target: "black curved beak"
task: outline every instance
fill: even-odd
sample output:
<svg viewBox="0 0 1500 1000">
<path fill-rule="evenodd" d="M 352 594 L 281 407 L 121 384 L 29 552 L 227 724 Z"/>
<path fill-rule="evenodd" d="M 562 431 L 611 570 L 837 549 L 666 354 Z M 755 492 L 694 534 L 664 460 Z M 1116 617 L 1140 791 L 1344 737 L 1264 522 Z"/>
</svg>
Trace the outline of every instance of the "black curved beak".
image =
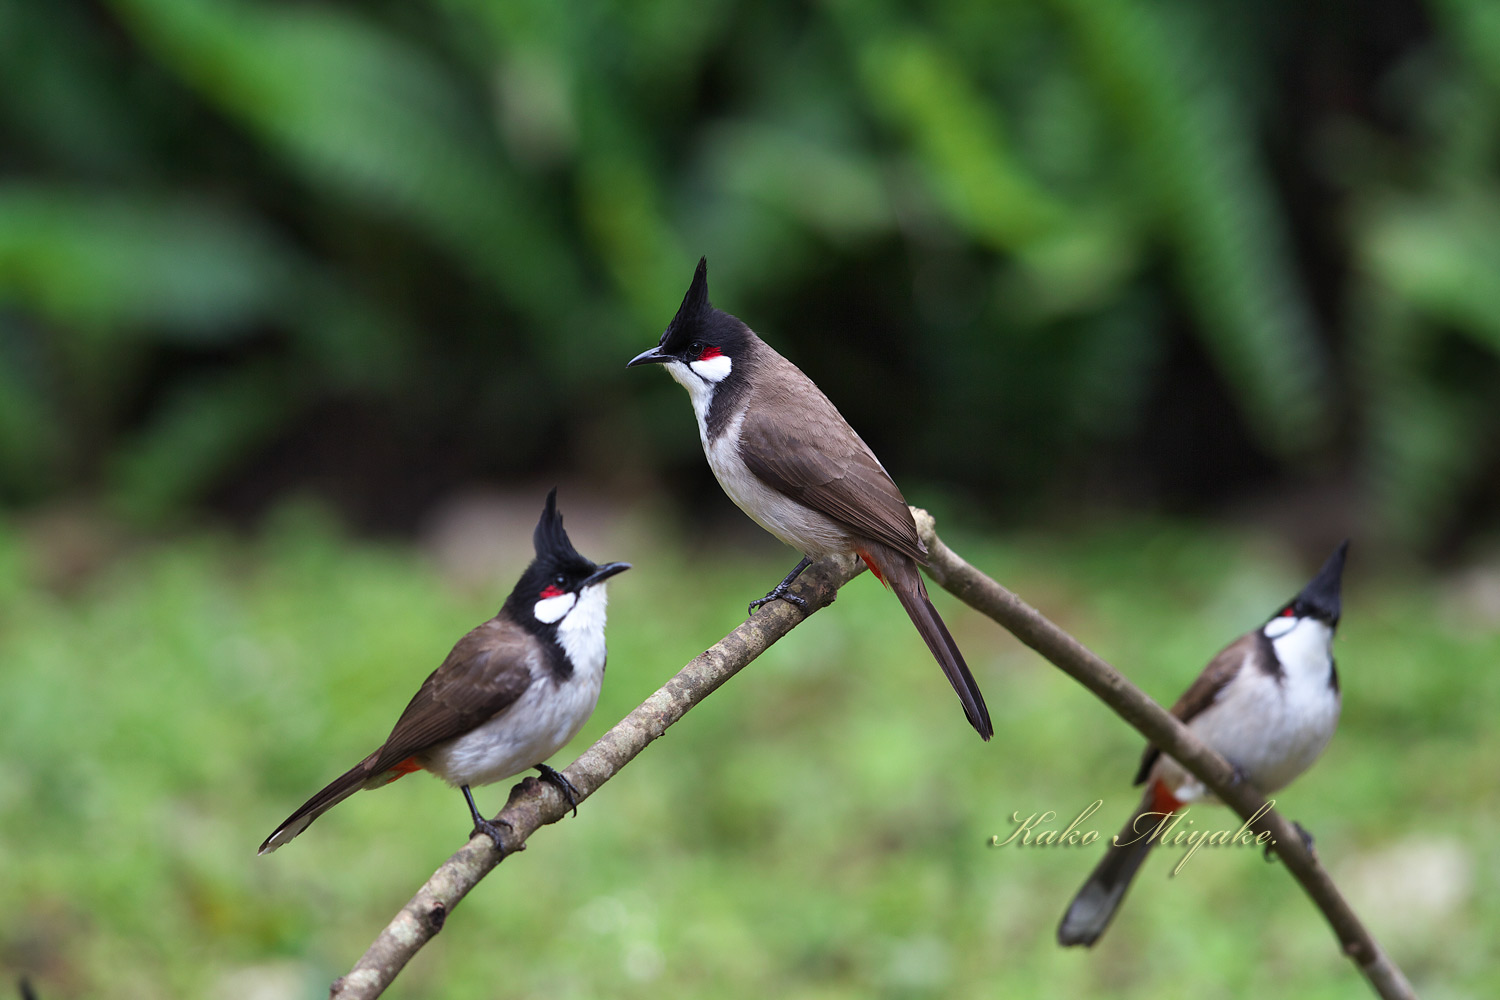
<svg viewBox="0 0 1500 1000">
<path fill-rule="evenodd" d="M 627 367 L 656 363 L 664 363 L 674 360 L 672 356 L 662 351 L 660 345 L 638 355 L 627 363 Z"/>
<path fill-rule="evenodd" d="M 631 564 L 623 562 L 614 562 L 600 566 L 580 584 L 580 590 L 589 586 L 601 583 L 613 576 L 631 568 Z"/>
</svg>

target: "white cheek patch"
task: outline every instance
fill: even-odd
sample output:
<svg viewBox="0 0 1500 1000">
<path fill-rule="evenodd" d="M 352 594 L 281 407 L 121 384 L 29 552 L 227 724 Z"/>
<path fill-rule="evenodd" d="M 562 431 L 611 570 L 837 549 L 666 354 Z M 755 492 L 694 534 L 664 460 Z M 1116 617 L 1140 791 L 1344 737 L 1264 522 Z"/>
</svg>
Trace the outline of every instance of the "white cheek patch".
<svg viewBox="0 0 1500 1000">
<path fill-rule="evenodd" d="M 732 368 L 732 363 L 729 357 L 722 354 L 708 359 L 692 362 L 689 367 L 695 373 L 706 382 L 717 383 L 728 377 Z"/>
<path fill-rule="evenodd" d="M 1301 619 L 1294 616 L 1278 616 L 1270 621 L 1264 626 L 1263 631 L 1267 638 L 1274 640 L 1290 632 L 1300 623 Z"/>
<path fill-rule="evenodd" d="M 572 609 L 577 599 L 576 594 L 566 593 L 560 595 L 539 600 L 534 606 L 534 616 L 539 621 L 550 624 L 559 621 Z"/>
</svg>

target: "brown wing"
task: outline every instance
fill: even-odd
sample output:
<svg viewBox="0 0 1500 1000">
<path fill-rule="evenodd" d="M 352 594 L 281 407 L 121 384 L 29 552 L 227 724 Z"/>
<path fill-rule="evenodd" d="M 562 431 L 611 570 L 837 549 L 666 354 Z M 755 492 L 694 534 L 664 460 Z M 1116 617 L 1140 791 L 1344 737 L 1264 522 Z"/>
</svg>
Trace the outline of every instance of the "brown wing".
<svg viewBox="0 0 1500 1000">
<path fill-rule="evenodd" d="M 1169 712 L 1186 724 L 1214 702 L 1219 693 L 1240 670 L 1247 656 L 1254 652 L 1259 636 L 1258 630 L 1245 634 L 1220 651 L 1172 706 Z M 1153 745 L 1148 745 L 1144 752 L 1134 783 L 1138 785 L 1144 783 L 1161 750 Z"/>
<path fill-rule="evenodd" d="M 766 367 L 777 369 L 759 379 L 763 396 L 748 411 L 741 428 L 740 455 L 754 475 L 769 486 L 849 527 L 854 533 L 875 539 L 922 563 L 927 557 L 903 495 L 874 455 L 818 387 L 792 364 L 768 349 Z"/>
<path fill-rule="evenodd" d="M 470 731 L 516 701 L 532 682 L 533 668 L 543 668 L 542 655 L 536 640 L 516 625 L 492 619 L 469 632 L 455 646 L 442 664 L 425 680 L 396 723 L 385 744 L 364 763 L 368 773 L 377 774 L 421 751 Z"/>
</svg>

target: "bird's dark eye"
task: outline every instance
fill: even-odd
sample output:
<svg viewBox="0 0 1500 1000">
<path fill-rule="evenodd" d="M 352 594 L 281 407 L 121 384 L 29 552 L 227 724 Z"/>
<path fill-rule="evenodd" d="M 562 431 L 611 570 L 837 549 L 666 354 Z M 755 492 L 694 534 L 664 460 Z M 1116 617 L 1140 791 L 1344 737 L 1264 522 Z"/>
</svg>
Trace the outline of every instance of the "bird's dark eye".
<svg viewBox="0 0 1500 1000">
<path fill-rule="evenodd" d="M 558 573 L 553 579 L 554 586 L 563 587 L 566 582 L 566 578 L 564 574 Z"/>
<path fill-rule="evenodd" d="M 690 361 L 707 361 L 723 356 L 723 351 L 717 346 L 700 341 L 694 341 L 688 348 L 688 357 Z"/>
</svg>

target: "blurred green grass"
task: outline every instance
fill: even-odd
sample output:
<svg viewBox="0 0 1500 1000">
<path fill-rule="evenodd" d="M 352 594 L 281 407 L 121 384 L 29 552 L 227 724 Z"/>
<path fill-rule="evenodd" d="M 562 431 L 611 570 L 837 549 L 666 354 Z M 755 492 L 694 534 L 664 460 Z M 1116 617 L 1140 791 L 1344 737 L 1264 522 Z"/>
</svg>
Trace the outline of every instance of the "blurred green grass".
<svg viewBox="0 0 1500 1000">
<path fill-rule="evenodd" d="M 1051 935 L 1063 907 L 1099 854 L 1093 848 L 987 848 L 1015 811 L 1075 814 L 1097 797 L 1106 804 L 1087 825 L 1111 835 L 1130 806 L 1139 738 L 1076 685 L 943 593 L 935 597 L 987 692 L 998 736 L 982 745 L 892 599 L 866 576 L 686 718 L 567 821 L 544 830 L 476 890 L 387 995 L 395 997 L 611 997 L 1368 996 L 1366 988 L 1296 884 L 1250 850 L 1202 851 L 1171 881 L 1166 857 L 1151 861 L 1116 924 L 1093 953 L 1057 949 Z M 348 800 L 281 853 L 255 858 L 260 839 L 310 793 L 376 745 L 417 684 L 461 633 L 498 607 L 504 588 L 477 593 L 448 584 L 416 548 L 347 539 L 314 516 L 275 518 L 254 542 L 202 531 L 121 557 L 68 593 L 42 588 L 14 530 L 0 535 L 0 963 L 8 977 L 29 973 L 43 997 L 321 996 L 428 874 L 466 839 L 466 813 L 458 793 L 424 776 Z M 1354 550 L 1338 652 L 1346 699 L 1342 726 L 1321 764 L 1279 797 L 1287 812 L 1315 833 L 1322 856 L 1376 934 L 1428 998 L 1491 995 L 1500 934 L 1500 855 L 1490 835 L 1500 811 L 1493 705 L 1500 703 L 1500 634 L 1453 581 L 1373 573 Z M 958 551 L 1030 600 L 1166 703 L 1172 701 L 1211 654 L 1301 586 L 1304 568 L 1268 539 L 1212 528 L 1133 522 L 1057 537 L 980 538 L 944 531 Z M 746 553 L 692 551 L 631 520 L 601 557 L 632 559 L 637 568 L 611 585 L 610 668 L 599 709 L 559 767 L 739 619 L 745 602 L 779 578 L 792 557 L 766 544 Z M 504 801 L 504 784 L 478 792 L 487 813 Z M 1237 825 L 1226 810 L 1201 810 L 1199 823 Z"/>
</svg>

